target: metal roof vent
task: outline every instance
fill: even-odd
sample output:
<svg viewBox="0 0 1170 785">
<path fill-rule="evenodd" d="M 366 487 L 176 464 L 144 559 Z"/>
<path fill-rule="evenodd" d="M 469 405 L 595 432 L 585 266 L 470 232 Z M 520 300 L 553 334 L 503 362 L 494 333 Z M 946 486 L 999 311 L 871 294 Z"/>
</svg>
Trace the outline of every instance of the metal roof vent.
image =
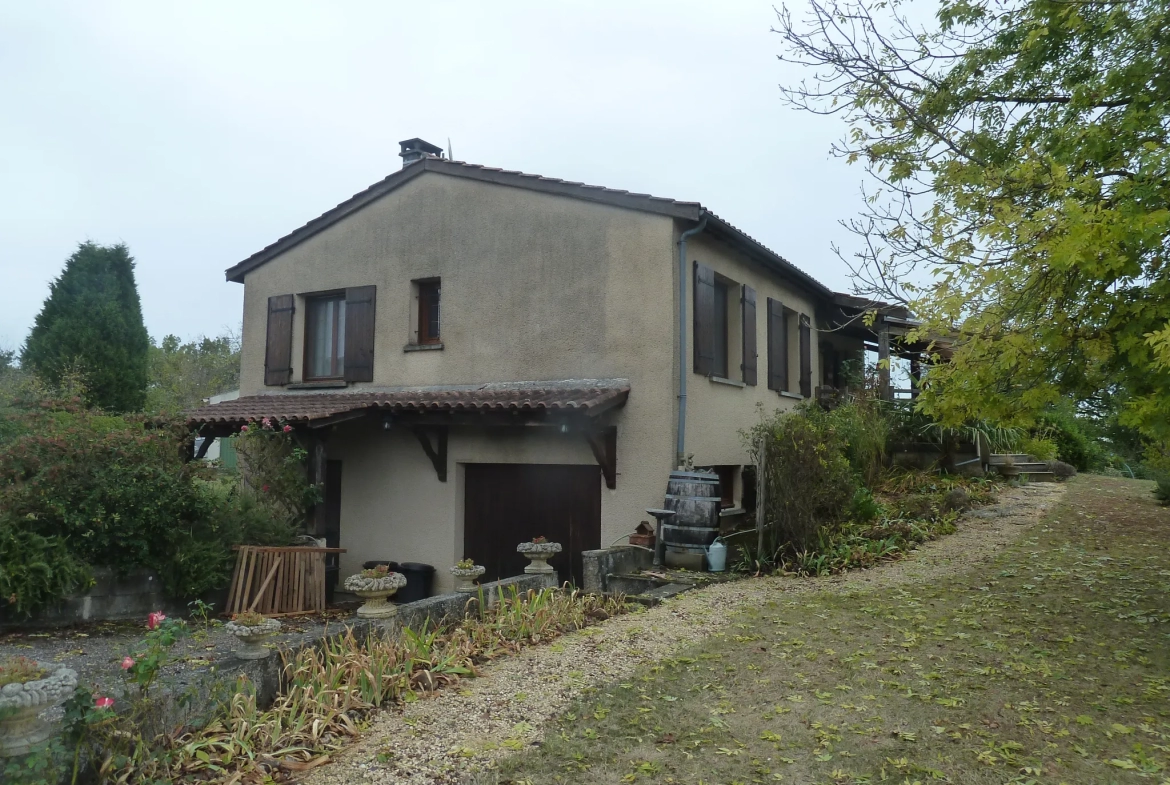
<svg viewBox="0 0 1170 785">
<path fill-rule="evenodd" d="M 429 156 L 442 157 L 443 152 L 442 148 L 419 138 L 414 138 L 399 142 L 401 150 L 399 154 L 403 161 L 403 168 L 413 163 Z"/>
</svg>

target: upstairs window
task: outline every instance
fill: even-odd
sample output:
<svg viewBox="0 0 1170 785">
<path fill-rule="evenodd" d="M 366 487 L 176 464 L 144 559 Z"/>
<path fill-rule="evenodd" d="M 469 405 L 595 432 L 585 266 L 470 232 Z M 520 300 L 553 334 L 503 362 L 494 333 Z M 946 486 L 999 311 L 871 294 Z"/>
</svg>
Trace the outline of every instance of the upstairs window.
<svg viewBox="0 0 1170 785">
<path fill-rule="evenodd" d="M 714 332 L 712 375 L 722 378 L 728 378 L 728 350 L 729 340 L 728 317 L 728 285 L 722 281 L 717 279 L 714 285 L 714 316 L 712 326 Z"/>
<path fill-rule="evenodd" d="M 345 369 L 345 345 L 346 299 L 343 294 L 309 298 L 306 302 L 305 375 L 306 380 L 337 379 L 343 378 Z"/>
<path fill-rule="evenodd" d="M 440 313 L 441 285 L 438 279 L 417 282 L 418 300 L 418 331 L 417 340 L 418 344 L 437 344 L 441 342 L 440 325 Z"/>
</svg>

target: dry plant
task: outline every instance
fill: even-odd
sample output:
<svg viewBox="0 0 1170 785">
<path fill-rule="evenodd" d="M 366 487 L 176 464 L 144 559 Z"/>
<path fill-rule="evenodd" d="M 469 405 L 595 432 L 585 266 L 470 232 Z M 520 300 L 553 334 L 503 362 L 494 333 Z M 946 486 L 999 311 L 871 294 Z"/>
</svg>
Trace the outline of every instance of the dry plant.
<svg viewBox="0 0 1170 785">
<path fill-rule="evenodd" d="M 259 709 L 252 685 L 241 681 L 219 717 L 200 729 L 138 742 L 153 749 L 151 753 L 134 755 L 135 764 L 116 766 L 114 756 L 107 754 L 101 773 L 104 782 L 135 784 L 160 781 L 185 782 L 219 782 L 243 785 L 292 780 L 293 775 L 323 764 L 363 728 L 369 713 L 384 704 L 415 700 L 476 673 L 476 665 L 624 612 L 622 597 L 599 597 L 572 590 L 519 591 L 499 592 L 490 608 L 482 595 L 468 600 L 481 610 L 459 623 L 444 628 L 425 624 L 422 630 L 403 629 L 401 637 L 357 636 L 352 631 L 285 656 L 282 692 L 269 710 Z"/>
</svg>

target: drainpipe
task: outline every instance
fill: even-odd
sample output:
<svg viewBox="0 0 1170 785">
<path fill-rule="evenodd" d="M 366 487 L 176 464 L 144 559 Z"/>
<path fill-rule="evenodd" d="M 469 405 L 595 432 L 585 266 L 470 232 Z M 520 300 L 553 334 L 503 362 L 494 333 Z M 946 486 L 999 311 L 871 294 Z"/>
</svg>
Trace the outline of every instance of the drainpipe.
<svg viewBox="0 0 1170 785">
<path fill-rule="evenodd" d="M 679 376 L 677 440 L 676 450 L 677 456 L 677 465 L 681 467 L 685 462 L 685 436 L 688 368 L 687 349 L 687 318 L 686 297 L 688 276 L 686 246 L 689 238 L 702 232 L 707 224 L 708 216 L 704 213 L 699 223 L 694 227 L 682 233 L 678 242 L 679 248 L 678 270 L 679 314 Z"/>
</svg>

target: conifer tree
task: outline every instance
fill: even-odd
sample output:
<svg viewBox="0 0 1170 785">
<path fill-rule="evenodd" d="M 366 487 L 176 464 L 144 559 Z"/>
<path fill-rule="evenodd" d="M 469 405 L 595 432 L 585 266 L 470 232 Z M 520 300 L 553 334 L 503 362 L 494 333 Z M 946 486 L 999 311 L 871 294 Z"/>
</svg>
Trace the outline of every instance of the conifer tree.
<svg viewBox="0 0 1170 785">
<path fill-rule="evenodd" d="M 124 243 L 108 247 L 85 241 L 69 259 L 62 274 L 50 284 L 50 293 L 23 348 L 22 366 L 56 385 L 65 374 L 75 370 L 83 375 L 89 404 L 113 412 L 141 411 L 145 403 L 150 342 L 143 320 L 140 301 L 134 276 L 134 261 Z"/>
</svg>

